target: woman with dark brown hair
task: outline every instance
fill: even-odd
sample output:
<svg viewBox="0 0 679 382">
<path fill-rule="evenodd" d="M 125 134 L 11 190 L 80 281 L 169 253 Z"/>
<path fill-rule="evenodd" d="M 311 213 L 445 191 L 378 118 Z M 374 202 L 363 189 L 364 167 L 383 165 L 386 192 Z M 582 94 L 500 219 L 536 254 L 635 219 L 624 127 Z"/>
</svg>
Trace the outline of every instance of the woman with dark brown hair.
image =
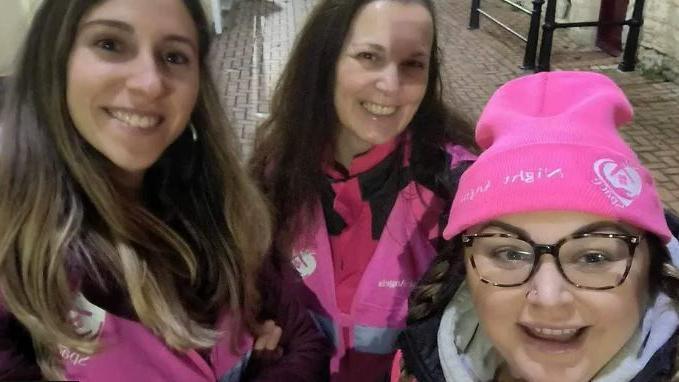
<svg viewBox="0 0 679 382">
<path fill-rule="evenodd" d="M 453 194 L 457 178 L 464 168 L 462 163 L 474 159 L 465 147 L 470 147 L 471 138 L 465 124 L 446 110 L 441 99 L 441 85 L 435 11 L 430 0 L 323 0 L 310 14 L 299 36 L 274 94 L 270 116 L 260 128 L 251 167 L 275 210 L 275 246 L 279 256 L 293 263 L 301 277 L 291 280 L 292 287 L 303 297 L 336 350 L 331 367 L 334 380 L 371 381 L 383 380 L 387 376 L 395 339 L 405 323 L 406 301 L 411 288 L 434 257 L 440 236 L 441 217 Z"/>
<path fill-rule="evenodd" d="M 395 361 L 395 369 L 401 368 L 403 376 L 393 372 L 392 381 L 406 382 L 664 382 L 677 380 L 677 347 L 679 336 L 679 243 L 675 236 L 679 228 L 675 216 L 665 213 L 650 171 L 644 167 L 617 130 L 632 120 L 632 106 L 614 81 L 599 73 L 558 71 L 525 76 L 511 81 L 499 88 L 488 102 L 477 125 L 476 141 L 484 150 L 461 178 L 444 234 L 451 244 L 439 254 L 412 294 L 408 326 L 398 340 L 404 362 Z"/>
<path fill-rule="evenodd" d="M 87 381 L 145 380 L 150 381 L 280 380 L 316 381 L 324 377 L 327 361 L 324 340 L 303 308 L 281 289 L 277 272 L 263 257 L 270 245 L 270 220 L 265 201 L 241 167 L 207 67 L 209 31 L 199 0 L 45 0 L 34 17 L 0 123 L 0 379 L 65 379 Z"/>
</svg>

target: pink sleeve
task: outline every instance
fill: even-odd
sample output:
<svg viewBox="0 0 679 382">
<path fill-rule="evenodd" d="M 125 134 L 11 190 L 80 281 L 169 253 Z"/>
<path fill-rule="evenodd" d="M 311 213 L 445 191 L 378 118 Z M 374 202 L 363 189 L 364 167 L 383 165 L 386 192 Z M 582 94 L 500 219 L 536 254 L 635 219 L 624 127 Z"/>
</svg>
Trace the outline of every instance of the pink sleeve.
<svg viewBox="0 0 679 382">
<path fill-rule="evenodd" d="M 401 350 L 398 350 L 395 355 L 392 363 L 391 376 L 390 382 L 400 382 L 401 370 L 402 354 Z M 410 377 L 408 382 L 418 382 L 414 377 Z"/>
<path fill-rule="evenodd" d="M 456 167 L 460 162 L 465 161 L 475 161 L 478 157 L 472 153 L 462 146 L 458 145 L 446 146 L 446 149 L 452 157 L 451 162 L 451 168 Z"/>
<path fill-rule="evenodd" d="M 402 354 L 400 350 L 398 350 L 395 355 L 393 360 L 391 372 L 391 377 L 390 381 L 393 382 L 399 382 L 400 372 L 400 365 L 402 358 Z"/>
</svg>

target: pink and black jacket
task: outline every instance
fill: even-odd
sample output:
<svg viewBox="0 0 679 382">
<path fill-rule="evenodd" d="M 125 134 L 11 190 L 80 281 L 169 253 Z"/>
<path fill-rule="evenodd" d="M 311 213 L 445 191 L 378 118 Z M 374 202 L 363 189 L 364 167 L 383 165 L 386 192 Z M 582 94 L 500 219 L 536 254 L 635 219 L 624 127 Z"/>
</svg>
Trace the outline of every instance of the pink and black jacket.
<svg viewBox="0 0 679 382">
<path fill-rule="evenodd" d="M 307 225 L 294 246 L 291 261 L 302 281 L 297 281 L 296 290 L 336 350 L 331 362 L 332 381 L 364 381 L 383 380 L 388 373 L 398 335 L 405 327 L 408 295 L 437 253 L 435 246 L 440 237 L 439 224 L 447 203 L 428 186 L 415 182 L 409 167 L 409 142 L 405 141 L 373 169 L 358 175 L 363 200 L 370 204 L 372 236 L 376 243 L 375 249 L 355 289 L 349 292 L 353 294 L 349 309 L 343 312 L 338 305 L 339 284 L 335 277 L 331 241 L 334 235 L 340 234 L 347 225 L 330 184 L 326 193 L 318 204 L 313 222 Z M 475 157 L 462 147 L 450 145 L 445 151 L 447 179 L 454 188 L 462 172 Z M 367 244 L 356 242 L 356 247 Z"/>
<path fill-rule="evenodd" d="M 250 357 L 254 339 L 244 329 L 242 336 L 233 341 L 230 332 L 232 318 L 226 312 L 220 315 L 216 327 L 224 332 L 214 347 L 202 351 L 192 350 L 182 353 L 170 349 L 162 340 L 124 311 L 120 316 L 107 311 L 89 301 L 83 293 L 79 294 L 70 317 L 79 334 L 96 336 L 101 346 L 100 351 L 92 355 L 80 354 L 65 347 L 59 347 L 59 354 L 63 361 L 65 376 L 68 380 L 105 382 L 110 381 L 141 381 L 150 382 L 173 381 L 191 382 L 288 381 L 304 381 L 313 382 L 326 379 L 329 351 L 323 338 L 307 313 L 294 297 L 281 288 L 279 271 L 272 265 L 267 263 L 258 282 L 263 295 L 263 319 L 274 319 L 283 330 L 280 344 L 284 350 L 284 356 L 276 362 L 263 365 Z M 0 380 L 36 380 L 41 378 L 40 371 L 36 366 L 29 335 L 9 313 L 0 305 Z"/>
</svg>

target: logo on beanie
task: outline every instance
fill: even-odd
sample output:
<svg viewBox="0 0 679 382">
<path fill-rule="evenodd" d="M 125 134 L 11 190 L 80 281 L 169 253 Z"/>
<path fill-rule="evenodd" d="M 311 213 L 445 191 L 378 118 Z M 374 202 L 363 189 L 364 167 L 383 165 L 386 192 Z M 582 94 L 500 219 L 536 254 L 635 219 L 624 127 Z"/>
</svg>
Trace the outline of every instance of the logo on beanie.
<svg viewBox="0 0 679 382">
<path fill-rule="evenodd" d="M 637 170 L 627 165 L 622 165 L 611 159 L 605 158 L 596 161 L 593 166 L 594 171 L 597 177 L 593 182 L 597 185 L 613 205 L 622 208 L 629 206 L 641 193 L 642 189 L 642 180 L 640 175 Z"/>
</svg>

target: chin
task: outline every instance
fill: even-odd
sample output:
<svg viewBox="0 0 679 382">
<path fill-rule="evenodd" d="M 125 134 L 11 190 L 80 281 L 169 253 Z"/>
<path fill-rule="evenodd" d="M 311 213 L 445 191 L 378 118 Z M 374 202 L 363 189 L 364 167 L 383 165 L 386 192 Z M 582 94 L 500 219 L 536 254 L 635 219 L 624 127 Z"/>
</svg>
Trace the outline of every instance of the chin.
<svg viewBox="0 0 679 382">
<path fill-rule="evenodd" d="M 591 380 L 595 376 L 582 370 L 578 370 L 577 365 L 572 368 L 544 368 L 536 365 L 524 368 L 518 373 L 512 373 L 512 375 L 528 382 L 586 382 Z"/>
<path fill-rule="evenodd" d="M 403 130 L 399 130 L 397 131 L 380 132 L 370 136 L 366 136 L 364 140 L 372 145 L 380 145 L 388 142 L 392 140 L 398 136 Z"/>
</svg>

